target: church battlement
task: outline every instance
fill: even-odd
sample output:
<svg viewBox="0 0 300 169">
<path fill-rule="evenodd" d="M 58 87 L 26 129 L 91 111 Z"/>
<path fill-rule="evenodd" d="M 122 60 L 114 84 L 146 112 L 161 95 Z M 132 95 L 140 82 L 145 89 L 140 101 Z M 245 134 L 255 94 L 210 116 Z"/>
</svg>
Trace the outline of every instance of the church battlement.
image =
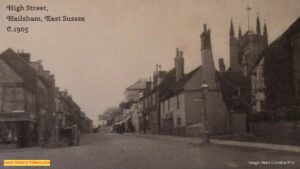
<svg viewBox="0 0 300 169">
<path fill-rule="evenodd" d="M 263 33 L 261 35 L 260 19 L 258 15 L 257 19 L 256 28 L 256 33 L 252 30 L 248 30 L 243 34 L 241 33 L 241 29 L 239 26 L 239 33 L 238 38 L 236 38 L 234 32 L 234 28 L 232 19 L 231 18 L 230 29 L 230 34 L 229 32 L 230 40 L 229 38 L 230 43 L 229 48 L 230 46 L 230 62 L 229 71 L 233 71 L 248 73 L 243 72 L 248 70 L 245 66 L 245 65 L 249 65 L 250 66 L 254 64 L 257 59 L 259 55 L 263 50 L 263 49 L 267 47 L 268 41 L 267 29 L 266 24 L 264 24 Z"/>
</svg>

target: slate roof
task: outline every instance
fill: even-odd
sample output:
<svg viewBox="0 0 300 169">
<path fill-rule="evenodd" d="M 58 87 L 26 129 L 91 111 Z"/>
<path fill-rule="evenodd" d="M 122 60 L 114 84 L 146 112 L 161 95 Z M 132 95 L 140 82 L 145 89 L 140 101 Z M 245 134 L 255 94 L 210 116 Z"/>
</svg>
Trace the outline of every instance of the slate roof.
<svg viewBox="0 0 300 169">
<path fill-rule="evenodd" d="M 34 69 L 20 56 L 16 53 L 10 48 L 9 48 L 0 55 L 0 58 L 6 62 L 24 81 L 25 85 L 29 88 L 35 91 L 37 84 L 38 77 Z"/>
</svg>

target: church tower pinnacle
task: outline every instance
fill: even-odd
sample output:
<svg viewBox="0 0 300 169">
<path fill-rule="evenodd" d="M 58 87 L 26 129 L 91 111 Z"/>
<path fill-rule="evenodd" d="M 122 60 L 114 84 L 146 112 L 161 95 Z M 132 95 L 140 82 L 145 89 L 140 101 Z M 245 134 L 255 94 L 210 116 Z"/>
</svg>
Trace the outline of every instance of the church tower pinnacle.
<svg viewBox="0 0 300 169">
<path fill-rule="evenodd" d="M 241 39 L 242 35 L 241 25 L 240 27 L 239 25 L 239 29 L 238 38 Z"/>
<path fill-rule="evenodd" d="M 230 28 L 230 35 L 229 39 L 230 49 L 230 66 L 233 66 L 238 64 L 238 56 L 239 44 L 238 40 L 234 35 L 234 30 L 233 21 L 231 17 Z"/>
<path fill-rule="evenodd" d="M 266 23 L 264 23 L 263 36 L 267 44 L 268 44 L 268 36 L 267 27 Z"/>
<path fill-rule="evenodd" d="M 232 19 L 231 18 L 230 27 L 230 37 L 234 37 L 234 28 Z"/>
<path fill-rule="evenodd" d="M 260 35 L 261 35 L 261 31 L 260 20 L 259 16 L 257 16 L 257 20 L 256 29 L 256 33 Z"/>
</svg>

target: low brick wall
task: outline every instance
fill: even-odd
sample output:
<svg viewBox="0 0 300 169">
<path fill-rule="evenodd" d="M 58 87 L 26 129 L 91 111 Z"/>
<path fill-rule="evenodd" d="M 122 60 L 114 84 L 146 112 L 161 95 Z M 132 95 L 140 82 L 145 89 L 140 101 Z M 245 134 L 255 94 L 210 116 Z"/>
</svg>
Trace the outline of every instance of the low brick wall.
<svg viewBox="0 0 300 169">
<path fill-rule="evenodd" d="M 300 121 L 296 121 L 294 122 L 278 122 L 276 123 L 266 122 L 250 123 L 250 127 L 251 133 L 253 133 L 255 137 L 256 137 L 262 141 L 271 142 L 269 143 L 286 144 L 291 144 L 300 145 Z"/>
</svg>

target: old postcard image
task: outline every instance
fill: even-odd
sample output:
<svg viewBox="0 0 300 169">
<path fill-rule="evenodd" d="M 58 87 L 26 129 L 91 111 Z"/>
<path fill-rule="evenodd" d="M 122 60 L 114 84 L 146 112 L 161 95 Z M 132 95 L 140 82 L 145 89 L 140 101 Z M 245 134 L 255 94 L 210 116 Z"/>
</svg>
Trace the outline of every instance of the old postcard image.
<svg viewBox="0 0 300 169">
<path fill-rule="evenodd" d="M 1 0 L 0 2 L 0 168 L 105 169 L 201 169 L 300 168 L 300 0 Z"/>
</svg>

